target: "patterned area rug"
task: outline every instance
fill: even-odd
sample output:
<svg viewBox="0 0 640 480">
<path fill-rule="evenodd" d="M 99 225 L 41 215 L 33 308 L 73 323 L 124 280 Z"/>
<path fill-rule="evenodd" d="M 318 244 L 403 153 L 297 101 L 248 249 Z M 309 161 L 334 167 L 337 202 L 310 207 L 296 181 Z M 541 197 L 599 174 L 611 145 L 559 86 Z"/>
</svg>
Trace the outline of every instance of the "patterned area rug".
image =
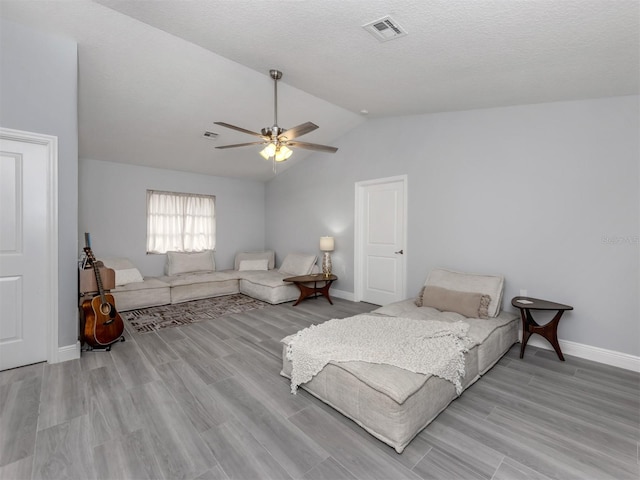
<svg viewBox="0 0 640 480">
<path fill-rule="evenodd" d="M 134 310 L 120 313 L 121 317 L 140 333 L 154 332 L 162 329 L 199 322 L 231 314 L 240 313 L 250 310 L 263 308 L 269 304 L 242 294 L 235 294 L 175 304 Z"/>
</svg>

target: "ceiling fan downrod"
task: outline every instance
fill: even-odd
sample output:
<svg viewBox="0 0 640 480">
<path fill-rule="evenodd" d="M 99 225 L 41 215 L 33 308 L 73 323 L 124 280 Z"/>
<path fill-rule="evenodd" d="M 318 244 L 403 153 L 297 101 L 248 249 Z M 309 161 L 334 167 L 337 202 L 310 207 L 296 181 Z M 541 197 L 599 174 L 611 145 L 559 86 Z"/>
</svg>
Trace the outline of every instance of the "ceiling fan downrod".
<svg viewBox="0 0 640 480">
<path fill-rule="evenodd" d="M 281 133 L 282 133 L 277 121 L 277 111 L 278 113 L 277 106 L 278 99 L 277 92 L 277 86 L 278 80 L 282 79 L 282 72 L 275 69 L 270 69 L 270 75 L 274 82 L 274 124 L 272 128 L 272 132 L 273 137 L 277 137 Z"/>
</svg>

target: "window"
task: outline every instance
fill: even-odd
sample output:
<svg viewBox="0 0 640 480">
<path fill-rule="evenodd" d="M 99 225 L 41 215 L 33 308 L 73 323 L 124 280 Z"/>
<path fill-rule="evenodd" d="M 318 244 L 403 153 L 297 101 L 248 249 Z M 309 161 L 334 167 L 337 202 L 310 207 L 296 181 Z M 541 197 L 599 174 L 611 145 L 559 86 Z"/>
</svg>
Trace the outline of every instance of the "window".
<svg viewBox="0 0 640 480">
<path fill-rule="evenodd" d="M 165 253 L 169 251 L 192 252 L 207 250 L 213 250 L 215 246 L 215 196 L 147 190 L 147 253 Z"/>
</svg>

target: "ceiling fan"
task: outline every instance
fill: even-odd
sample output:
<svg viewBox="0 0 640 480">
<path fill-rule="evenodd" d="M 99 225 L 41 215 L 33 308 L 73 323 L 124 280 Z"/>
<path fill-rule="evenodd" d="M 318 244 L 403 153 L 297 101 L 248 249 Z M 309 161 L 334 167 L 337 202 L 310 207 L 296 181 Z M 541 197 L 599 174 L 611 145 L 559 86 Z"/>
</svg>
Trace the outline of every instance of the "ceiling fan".
<svg viewBox="0 0 640 480">
<path fill-rule="evenodd" d="M 266 160 L 273 158 L 274 162 L 281 162 L 287 160 L 293 153 L 289 147 L 300 148 L 317 151 L 331 153 L 335 153 L 338 149 L 334 147 L 311 143 L 298 141 L 294 139 L 320 128 L 310 121 L 289 129 L 285 129 L 277 125 L 277 83 L 282 77 L 282 72 L 271 68 L 270 75 L 274 82 L 274 122 L 273 126 L 263 128 L 260 133 L 255 132 L 223 122 L 213 122 L 216 124 L 231 129 L 255 136 L 260 137 L 261 141 L 219 146 L 215 148 L 222 149 L 241 147 L 253 145 L 264 145 L 265 147 L 260 153 Z"/>
</svg>

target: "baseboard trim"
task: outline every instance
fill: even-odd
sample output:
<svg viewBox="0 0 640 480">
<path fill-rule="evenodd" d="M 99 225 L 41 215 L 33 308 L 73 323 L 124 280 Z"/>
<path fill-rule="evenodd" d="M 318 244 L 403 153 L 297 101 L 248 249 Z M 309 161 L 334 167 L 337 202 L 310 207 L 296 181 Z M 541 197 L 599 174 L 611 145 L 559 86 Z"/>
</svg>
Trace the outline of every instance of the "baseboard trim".
<svg viewBox="0 0 640 480">
<path fill-rule="evenodd" d="M 80 342 L 79 341 L 74 344 L 61 347 L 58 348 L 57 358 L 55 363 L 59 363 L 80 358 L 80 354 L 81 348 Z"/>
<path fill-rule="evenodd" d="M 330 294 L 331 296 L 351 301 L 355 301 L 355 298 L 354 293 L 335 289 L 330 289 Z"/>
<path fill-rule="evenodd" d="M 640 372 L 640 357 L 624 353 L 564 340 L 558 340 L 563 354 L 570 355 L 589 360 L 621 368 L 637 372 Z M 535 336 L 531 336 L 527 344 L 548 350 L 553 350 L 553 347 L 545 339 Z M 521 329 L 519 333 L 519 338 L 523 338 Z"/>
</svg>

